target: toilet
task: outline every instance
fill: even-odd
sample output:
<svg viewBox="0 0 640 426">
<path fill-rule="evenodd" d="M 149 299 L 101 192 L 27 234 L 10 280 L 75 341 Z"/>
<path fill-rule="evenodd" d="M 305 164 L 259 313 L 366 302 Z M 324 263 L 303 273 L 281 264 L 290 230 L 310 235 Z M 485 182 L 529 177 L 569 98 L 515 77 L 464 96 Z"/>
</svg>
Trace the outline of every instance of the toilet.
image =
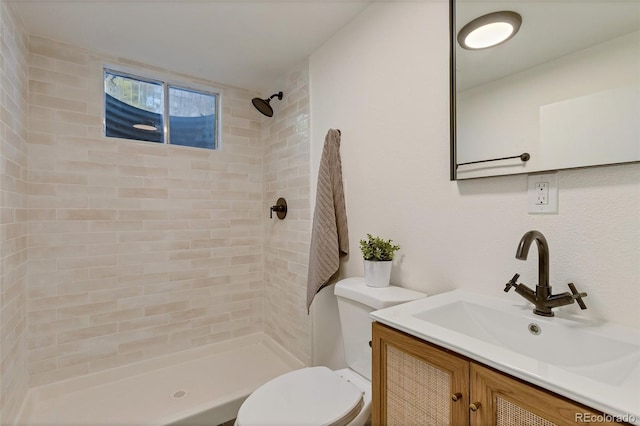
<svg viewBox="0 0 640 426">
<path fill-rule="evenodd" d="M 248 397 L 241 406 L 236 419 L 236 426 L 314 426 L 318 425 L 335 426 L 363 426 L 370 420 L 371 404 L 371 321 L 369 312 L 425 297 L 423 293 L 395 286 L 379 288 L 366 286 L 363 278 L 347 278 L 336 283 L 334 292 L 337 297 L 347 368 L 334 371 L 323 366 L 303 368 L 277 377 L 261 386 Z"/>
</svg>

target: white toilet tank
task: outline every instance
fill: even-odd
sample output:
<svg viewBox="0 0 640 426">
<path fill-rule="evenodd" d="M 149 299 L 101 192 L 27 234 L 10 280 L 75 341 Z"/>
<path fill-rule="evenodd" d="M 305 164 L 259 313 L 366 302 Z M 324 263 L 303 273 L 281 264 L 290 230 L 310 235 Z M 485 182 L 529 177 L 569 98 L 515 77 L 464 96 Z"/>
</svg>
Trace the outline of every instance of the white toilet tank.
<svg viewBox="0 0 640 426">
<path fill-rule="evenodd" d="M 371 338 L 371 320 L 369 312 L 425 297 L 426 294 L 397 286 L 381 287 L 367 287 L 362 277 L 344 279 L 335 284 L 334 293 L 337 297 L 339 313 L 344 345 L 346 362 L 350 368 L 371 381 L 372 362 L 370 342 Z"/>
</svg>

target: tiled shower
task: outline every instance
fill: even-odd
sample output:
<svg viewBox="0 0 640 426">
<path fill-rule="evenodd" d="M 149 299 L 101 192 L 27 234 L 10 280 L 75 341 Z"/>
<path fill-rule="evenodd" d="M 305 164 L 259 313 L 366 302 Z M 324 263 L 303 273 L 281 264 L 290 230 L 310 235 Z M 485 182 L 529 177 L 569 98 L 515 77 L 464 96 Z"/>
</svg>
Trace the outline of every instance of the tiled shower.
<svg viewBox="0 0 640 426">
<path fill-rule="evenodd" d="M 255 92 L 183 75 L 40 38 L 27 36 L 10 3 L 2 2 L 2 256 L 1 308 L 0 423 L 12 423 L 28 388 L 256 332 L 265 332 L 307 365 L 311 360 L 311 328 L 304 304 L 311 213 L 309 209 L 309 110 L 308 65 L 301 64 L 275 83 L 285 94 L 272 119 L 263 118 L 250 104 Z M 218 88 L 223 96 L 221 149 L 215 151 L 105 138 L 103 134 L 103 66 Z M 290 210 L 286 220 L 268 219 L 269 208 L 279 196 L 287 198 Z"/>
</svg>

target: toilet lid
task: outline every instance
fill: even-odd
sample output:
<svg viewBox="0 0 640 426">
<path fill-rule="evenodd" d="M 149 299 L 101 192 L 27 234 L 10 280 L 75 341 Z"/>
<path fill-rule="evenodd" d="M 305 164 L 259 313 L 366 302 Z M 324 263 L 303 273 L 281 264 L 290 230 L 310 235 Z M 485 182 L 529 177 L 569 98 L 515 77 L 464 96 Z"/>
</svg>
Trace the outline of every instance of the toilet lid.
<svg viewBox="0 0 640 426">
<path fill-rule="evenodd" d="M 313 367 L 297 370 L 280 376 L 264 384 L 249 396 L 242 405 L 237 416 L 237 425 L 241 426 L 260 425 L 276 425 L 280 426 L 289 425 L 346 425 L 357 416 L 363 405 L 362 391 L 326 367 Z"/>
</svg>

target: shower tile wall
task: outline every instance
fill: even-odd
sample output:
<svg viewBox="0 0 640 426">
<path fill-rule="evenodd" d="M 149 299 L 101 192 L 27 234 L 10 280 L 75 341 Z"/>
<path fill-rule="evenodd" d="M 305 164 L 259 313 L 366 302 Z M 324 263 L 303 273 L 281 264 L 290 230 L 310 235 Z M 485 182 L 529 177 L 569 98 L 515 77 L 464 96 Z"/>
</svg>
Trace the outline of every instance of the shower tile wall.
<svg viewBox="0 0 640 426">
<path fill-rule="evenodd" d="M 1 1 L 0 7 L 0 287 L 0 424 L 10 424 L 14 421 L 27 389 L 26 337 L 27 205 L 27 145 L 26 141 L 27 109 L 27 39 L 24 28 L 11 3 Z"/>
<path fill-rule="evenodd" d="M 274 117 L 264 119 L 262 132 L 265 146 L 264 157 L 264 175 L 265 211 L 276 202 L 277 198 L 284 197 L 288 204 L 288 213 L 285 220 L 274 219 L 265 221 L 265 320 L 267 333 L 307 365 L 311 365 L 311 320 L 306 311 L 306 288 L 311 220 L 309 196 L 310 162 L 308 63 L 305 62 L 288 74 L 277 89 L 285 93 L 283 101 L 273 101 Z"/>
<path fill-rule="evenodd" d="M 255 93 L 214 83 L 222 92 L 223 115 L 222 150 L 213 151 L 107 138 L 102 136 L 102 66 L 106 64 L 145 74 L 145 70 L 178 80 L 212 84 L 47 40 L 30 38 L 29 75 L 29 213 L 28 358 L 30 385 L 34 386 L 263 330 L 263 153 L 260 115 L 249 102 Z"/>
</svg>

